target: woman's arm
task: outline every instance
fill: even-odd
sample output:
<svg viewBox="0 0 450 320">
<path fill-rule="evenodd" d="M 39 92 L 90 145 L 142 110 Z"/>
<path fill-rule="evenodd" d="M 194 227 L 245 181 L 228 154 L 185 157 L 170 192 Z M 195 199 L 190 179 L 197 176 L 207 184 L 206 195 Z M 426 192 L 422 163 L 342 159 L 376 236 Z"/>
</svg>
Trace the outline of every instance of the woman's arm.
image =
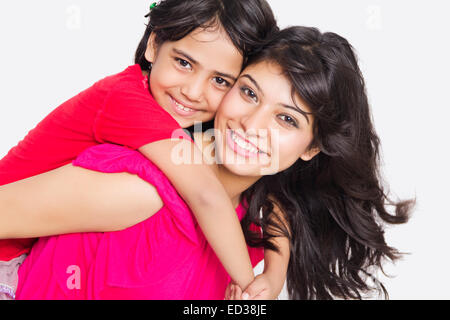
<svg viewBox="0 0 450 320">
<path fill-rule="evenodd" d="M 279 253 L 272 250 L 265 250 L 264 261 L 264 269 L 263 273 L 267 278 L 270 285 L 270 299 L 275 299 L 281 292 L 286 279 L 287 271 L 290 255 L 290 250 L 289 239 L 285 237 L 276 237 L 271 241 L 276 244 L 280 251 Z M 243 293 L 247 293 L 251 299 L 255 297 L 254 290 L 250 287 Z M 256 297 L 258 299 L 257 294 Z"/>
<path fill-rule="evenodd" d="M 195 159 L 202 159 L 202 153 L 194 144 L 185 140 L 165 140 L 148 144 L 139 150 L 163 171 L 195 215 L 197 221 L 207 240 L 231 278 L 244 290 L 254 279 L 254 274 L 242 229 L 239 220 L 233 207 L 229 196 L 210 167 L 202 163 L 196 164 Z M 191 156 L 186 158 L 188 163 L 177 164 L 174 158 L 176 150 L 184 150 Z"/>
<path fill-rule="evenodd" d="M 79 232 L 101 232 L 122 230 L 134 225 L 148 218 L 162 207 L 162 202 L 155 188 L 145 181 L 134 175 L 127 173 L 106 174 L 77 167 L 67 165 L 58 169 L 20 181 L 0 187 L 0 239 L 23 238 L 29 238 Z"/>
<path fill-rule="evenodd" d="M 277 228 L 270 226 L 269 231 L 276 236 L 269 240 L 279 249 L 279 253 L 272 250 L 265 250 L 264 255 L 264 273 L 271 280 L 272 288 L 276 295 L 278 296 L 282 289 L 285 281 L 290 257 L 290 239 L 280 232 Z M 285 216 L 279 208 L 278 205 L 275 205 L 272 214 L 271 221 L 278 226 L 284 226 L 290 235 L 291 231 L 289 225 Z"/>
</svg>

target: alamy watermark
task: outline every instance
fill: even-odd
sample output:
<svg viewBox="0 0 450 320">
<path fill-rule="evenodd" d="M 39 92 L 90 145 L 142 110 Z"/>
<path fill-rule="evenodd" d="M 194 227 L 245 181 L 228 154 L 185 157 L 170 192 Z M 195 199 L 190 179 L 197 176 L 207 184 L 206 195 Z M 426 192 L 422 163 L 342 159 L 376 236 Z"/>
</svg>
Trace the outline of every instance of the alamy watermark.
<svg viewBox="0 0 450 320">
<path fill-rule="evenodd" d="M 232 165 L 250 165 L 258 168 L 260 174 L 265 175 L 276 174 L 279 170 L 280 161 L 279 148 L 279 131 L 274 129 L 269 130 L 265 129 L 251 130 L 244 131 L 239 129 L 235 130 L 227 129 L 225 133 L 219 130 L 211 129 L 203 131 L 201 123 L 196 123 L 194 127 L 194 137 L 199 133 L 203 133 L 203 139 L 194 142 L 201 151 L 197 152 L 188 144 L 181 142 L 172 150 L 171 159 L 173 163 L 178 165 L 185 164 L 205 164 Z M 187 134 L 181 129 L 173 131 L 172 140 L 178 140 Z"/>
<path fill-rule="evenodd" d="M 75 265 L 71 265 L 66 269 L 66 273 L 69 275 L 66 282 L 66 285 L 69 290 L 77 290 L 81 289 L 81 270 L 79 266 Z"/>
<path fill-rule="evenodd" d="M 82 16 L 81 13 L 81 8 L 77 5 L 71 5 L 66 8 L 66 13 L 67 17 L 66 22 L 66 27 L 67 29 L 72 31 L 76 30 L 80 30 L 82 25 L 81 20 Z"/>
<path fill-rule="evenodd" d="M 369 5 L 366 10 L 367 14 L 366 27 L 370 30 L 374 31 L 378 31 L 383 29 L 383 17 L 382 10 L 381 6 L 377 5 Z"/>
</svg>

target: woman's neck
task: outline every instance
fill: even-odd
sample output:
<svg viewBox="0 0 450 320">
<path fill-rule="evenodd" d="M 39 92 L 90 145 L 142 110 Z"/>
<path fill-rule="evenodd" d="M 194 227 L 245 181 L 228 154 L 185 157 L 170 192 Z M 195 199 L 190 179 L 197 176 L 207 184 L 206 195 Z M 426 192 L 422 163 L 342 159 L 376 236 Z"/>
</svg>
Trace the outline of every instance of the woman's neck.
<svg viewBox="0 0 450 320">
<path fill-rule="evenodd" d="M 210 166 L 218 178 L 218 180 L 222 183 L 232 202 L 235 207 L 239 206 L 240 198 L 241 194 L 259 180 L 260 177 L 245 176 L 237 175 L 229 171 L 225 166 L 216 164 L 212 159 L 214 159 L 214 154 L 207 154 L 206 150 L 207 151 L 212 149 L 207 147 L 213 143 L 211 136 L 206 133 L 194 133 L 194 137 L 196 145 L 203 151 L 204 159 L 209 161 L 206 163 L 214 163 L 210 165 Z"/>
</svg>

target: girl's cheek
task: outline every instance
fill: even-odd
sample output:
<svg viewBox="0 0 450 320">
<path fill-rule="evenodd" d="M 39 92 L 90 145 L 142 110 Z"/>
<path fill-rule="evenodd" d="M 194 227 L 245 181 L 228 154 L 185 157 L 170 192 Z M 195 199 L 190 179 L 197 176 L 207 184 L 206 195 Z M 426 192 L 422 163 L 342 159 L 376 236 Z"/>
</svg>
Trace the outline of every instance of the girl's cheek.
<svg viewBox="0 0 450 320">
<path fill-rule="evenodd" d="M 218 94 L 211 96 L 210 97 L 208 100 L 208 104 L 209 104 L 208 108 L 210 111 L 215 113 L 218 112 L 219 108 L 220 105 L 224 97 L 224 95 L 216 95 Z"/>
</svg>

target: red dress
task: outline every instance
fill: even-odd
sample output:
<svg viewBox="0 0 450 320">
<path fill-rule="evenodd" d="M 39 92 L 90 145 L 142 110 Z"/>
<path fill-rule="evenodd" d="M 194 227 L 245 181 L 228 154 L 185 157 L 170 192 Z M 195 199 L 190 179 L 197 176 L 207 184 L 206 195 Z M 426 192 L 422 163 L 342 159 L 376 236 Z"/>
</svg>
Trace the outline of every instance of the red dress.
<svg viewBox="0 0 450 320">
<path fill-rule="evenodd" d="M 177 122 L 162 108 L 158 105 L 149 92 L 147 78 L 143 76 L 139 65 L 134 65 L 120 73 L 106 78 L 96 83 L 91 87 L 64 103 L 51 113 L 32 130 L 28 134 L 16 147 L 12 148 L 6 156 L 0 160 L 0 186 L 33 176 L 61 167 L 71 162 L 82 152 L 90 147 L 107 142 L 125 146 L 136 149 L 154 141 L 170 139 L 174 131 L 181 129 Z M 22 239 L 20 240 L 0 240 L 0 261 L 8 261 L 23 254 L 28 252 L 35 239 Z"/>
</svg>

